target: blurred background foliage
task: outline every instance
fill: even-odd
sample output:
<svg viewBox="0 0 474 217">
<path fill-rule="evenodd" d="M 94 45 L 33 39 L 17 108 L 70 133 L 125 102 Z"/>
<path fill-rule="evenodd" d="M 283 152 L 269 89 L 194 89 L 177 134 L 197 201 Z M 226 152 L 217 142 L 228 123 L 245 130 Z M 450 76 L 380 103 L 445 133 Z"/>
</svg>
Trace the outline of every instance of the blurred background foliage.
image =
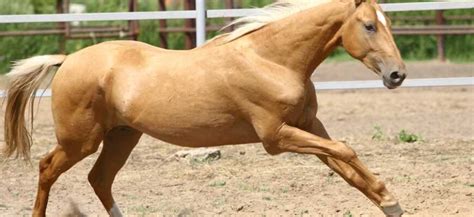
<svg viewBox="0 0 474 217">
<path fill-rule="evenodd" d="M 0 73 L 6 73 L 12 61 L 36 55 L 47 54 L 54 54 L 59 52 L 59 41 L 62 36 L 52 36 L 39 35 L 35 36 L 11 37 L 0 37 Z M 404 58 L 408 60 L 428 60 L 437 58 L 436 36 L 396 36 L 396 41 Z M 0 14 L 44 14 L 55 13 L 55 0 L 0 0 Z M 446 37 L 446 56 L 450 61 L 463 62 L 474 62 L 474 35 L 453 35 Z M 70 0 L 72 3 L 85 4 L 88 12 L 122 12 L 128 10 L 128 1 L 124 0 Z M 156 46 L 160 46 L 158 37 L 159 23 L 155 20 L 146 20 L 139 23 L 140 29 L 139 40 Z M 40 29 L 54 28 L 58 24 L 50 23 L 30 23 L 26 24 L 0 24 L 0 31 L 6 31 Z M 68 40 L 66 44 L 66 52 L 71 53 L 84 47 L 110 39 L 99 39 L 91 37 L 90 39 L 76 40 Z M 173 49 L 184 49 L 184 35 L 179 33 L 170 33 L 169 47 Z M 139 11 L 153 11 L 158 9 L 156 0 L 139 0 Z M 261 7 L 272 2 L 272 0 L 243 0 L 243 8 Z M 404 12 L 388 13 L 389 16 L 408 15 L 427 16 L 435 17 L 435 11 L 424 11 L 420 12 Z M 445 16 L 474 14 L 474 10 L 450 10 L 445 12 Z M 213 9 L 219 9 L 224 7 L 223 0 L 207 0 L 208 8 Z M 99 25 L 126 25 L 126 21 L 115 21 L 111 22 L 87 22 L 88 26 Z M 341 48 L 330 57 L 334 60 L 343 60 L 350 59 Z M 401 26 L 412 25 L 426 25 L 426 23 L 407 20 L 409 21 L 396 21 L 393 25 Z M 168 26 L 175 27 L 183 26 L 184 20 L 168 20 Z M 224 19 L 208 19 L 208 25 L 224 25 Z M 468 20 L 463 23 L 448 21 L 448 24 L 474 24 L 472 20 Z M 384 2 L 411 2 L 406 0 L 390 0 Z M 212 32 L 207 35 L 212 37 L 219 33 Z M 175 9 L 181 9 L 177 5 Z"/>
</svg>

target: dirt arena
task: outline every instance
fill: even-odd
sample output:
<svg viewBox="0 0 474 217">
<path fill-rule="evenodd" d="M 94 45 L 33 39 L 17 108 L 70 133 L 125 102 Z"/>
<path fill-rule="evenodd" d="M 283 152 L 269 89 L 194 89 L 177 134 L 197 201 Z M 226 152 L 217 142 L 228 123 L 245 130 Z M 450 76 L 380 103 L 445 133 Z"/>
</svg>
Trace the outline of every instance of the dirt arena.
<svg viewBox="0 0 474 217">
<path fill-rule="evenodd" d="M 406 216 L 474 216 L 474 87 L 421 88 L 404 88 L 392 91 L 381 89 L 374 90 L 320 91 L 318 95 L 320 106 L 318 115 L 334 138 L 345 141 L 356 150 L 359 156 L 380 179 L 385 181 L 389 189 L 396 195 L 406 212 Z M 184 149 L 144 136 L 115 180 L 114 189 L 115 199 L 125 216 L 352 216 L 382 216 L 381 212 L 367 199 L 330 170 L 315 157 L 295 154 L 284 154 L 272 157 L 267 155 L 260 144 L 221 147 L 222 155 L 220 160 L 205 163 L 173 157 L 174 153 Z M 38 160 L 54 147 L 55 141 L 49 98 L 44 98 L 41 103 L 37 116 L 35 127 L 32 165 L 26 165 L 20 161 L 0 159 L 5 161 L 0 166 L 0 216 L 30 216 L 36 190 Z M 52 188 L 48 210 L 49 216 L 106 216 L 108 216 L 87 181 L 87 175 L 99 154 L 95 154 L 81 162 L 62 176 Z M 408 63 L 411 78 L 434 77 L 474 76 L 474 64 L 442 64 L 434 62 Z M 314 80 L 337 80 L 376 79 L 360 63 L 326 63 L 318 69 Z M 396 138 L 401 130 L 421 136 L 422 140 L 414 143 L 400 143 Z M 3 117 L 0 132 L 3 136 Z"/>
</svg>

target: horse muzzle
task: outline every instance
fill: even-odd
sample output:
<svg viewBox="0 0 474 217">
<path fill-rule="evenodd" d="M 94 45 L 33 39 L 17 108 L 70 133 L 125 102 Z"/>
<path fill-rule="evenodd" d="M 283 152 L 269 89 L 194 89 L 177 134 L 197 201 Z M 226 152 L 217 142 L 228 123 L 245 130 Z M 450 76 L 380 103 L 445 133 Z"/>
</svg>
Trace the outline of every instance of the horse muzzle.
<svg viewBox="0 0 474 217">
<path fill-rule="evenodd" d="M 403 71 L 392 71 L 388 73 L 384 73 L 383 78 L 383 82 L 385 86 L 389 89 L 394 89 L 400 86 L 402 86 L 401 85 L 407 76 L 405 72 Z"/>
</svg>

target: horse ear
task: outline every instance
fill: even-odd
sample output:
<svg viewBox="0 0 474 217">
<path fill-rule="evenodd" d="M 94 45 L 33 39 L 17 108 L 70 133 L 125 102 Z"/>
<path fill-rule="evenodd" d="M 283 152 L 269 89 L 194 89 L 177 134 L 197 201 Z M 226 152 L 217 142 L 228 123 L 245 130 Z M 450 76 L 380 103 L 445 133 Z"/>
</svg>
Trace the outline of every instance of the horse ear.
<svg viewBox="0 0 474 217">
<path fill-rule="evenodd" d="M 366 0 L 354 0 L 355 2 L 356 7 L 357 7 L 364 2 L 366 2 Z"/>
</svg>

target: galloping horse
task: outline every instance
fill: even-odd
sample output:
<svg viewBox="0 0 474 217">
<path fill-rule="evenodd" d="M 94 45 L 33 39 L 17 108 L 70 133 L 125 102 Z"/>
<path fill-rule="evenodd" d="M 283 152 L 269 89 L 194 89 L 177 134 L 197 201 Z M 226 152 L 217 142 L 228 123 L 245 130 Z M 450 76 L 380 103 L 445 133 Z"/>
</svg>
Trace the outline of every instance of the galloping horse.
<svg viewBox="0 0 474 217">
<path fill-rule="evenodd" d="M 5 125 L 6 157 L 14 155 L 28 160 L 32 140 L 27 128 L 25 115 L 28 107 L 33 106 L 34 94 L 53 66 L 60 66 L 52 81 L 52 108 L 58 145 L 39 162 L 39 182 L 33 216 L 45 216 L 50 188 L 60 175 L 82 159 L 98 150 L 99 145 L 103 142 L 103 148 L 87 179 L 110 216 L 122 216 L 111 194 L 112 184 L 117 173 L 124 164 L 143 133 L 173 144 L 189 147 L 206 147 L 235 144 L 262 142 L 265 149 L 271 155 L 290 152 L 316 155 L 350 184 L 361 191 L 388 216 L 401 216 L 403 212 L 395 198 L 358 158 L 353 150 L 342 142 L 331 140 L 323 125 L 316 116 L 318 106 L 314 87 L 310 78 L 316 67 L 338 46 L 342 45 L 351 56 L 359 60 L 381 77 L 386 87 L 392 89 L 401 85 L 406 76 L 404 64 L 391 34 L 390 23 L 375 0 L 325 0 L 321 1 L 301 0 L 288 0 L 277 2 L 263 9 L 263 15 L 242 18 L 233 23 L 241 27 L 230 33 L 220 36 L 205 45 L 189 51 L 169 51 L 139 42 L 127 41 L 111 41 L 89 47 L 69 55 L 38 56 L 18 62 L 9 74 L 11 81 L 7 95 Z M 28 114 L 33 115 L 31 107 Z"/>
</svg>

